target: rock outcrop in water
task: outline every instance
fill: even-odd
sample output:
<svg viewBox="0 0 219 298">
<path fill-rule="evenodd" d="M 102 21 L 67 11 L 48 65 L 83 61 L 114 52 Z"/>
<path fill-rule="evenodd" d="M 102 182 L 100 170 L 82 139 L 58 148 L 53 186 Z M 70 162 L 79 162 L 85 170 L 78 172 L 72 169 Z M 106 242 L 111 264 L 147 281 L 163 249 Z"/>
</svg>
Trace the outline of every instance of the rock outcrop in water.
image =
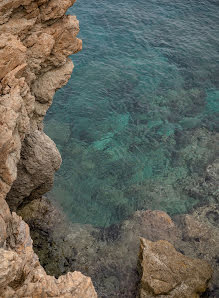
<svg viewBox="0 0 219 298">
<path fill-rule="evenodd" d="M 177 217 L 173 220 L 164 211 L 138 211 L 131 217 L 119 225 L 114 225 L 107 228 L 96 228 L 90 225 L 85 225 L 67 222 L 59 209 L 58 211 L 46 198 L 32 200 L 19 210 L 19 214 L 27 221 L 31 228 L 31 235 L 34 240 L 34 247 L 47 273 L 58 276 L 65 273 L 69 270 L 79 270 L 92 278 L 99 297 L 135 297 L 140 279 L 137 269 L 139 246 L 139 238 L 143 237 L 151 241 L 156 242 L 160 240 L 165 240 L 171 243 L 175 247 L 178 252 L 195 259 L 200 259 L 198 262 L 208 263 L 213 267 L 214 273 L 209 285 L 209 292 L 207 297 L 217 297 L 219 267 L 217 261 L 219 237 L 217 222 L 219 213 L 216 205 L 211 205 L 199 208 L 190 215 L 182 215 Z M 204 278 L 208 279 L 210 270 L 209 269 L 208 274 L 204 274 Z M 174 261 L 171 265 L 175 267 Z"/>
<path fill-rule="evenodd" d="M 70 223 L 65 218 L 61 211 L 44 198 L 32 200 L 18 210 L 18 214 L 27 222 L 31 229 L 31 236 L 34 241 L 34 247 L 46 272 L 57 277 L 69 271 L 77 270 L 91 277 L 100 298 L 101 297 L 135 297 L 140 279 L 137 269 L 139 246 L 139 238 L 142 237 L 154 242 L 161 240 L 165 240 L 173 244 L 177 251 L 189 257 L 206 261 L 211 265 L 214 272 L 209 284 L 209 289 L 205 297 L 218 297 L 219 281 L 219 265 L 218 261 L 219 249 L 219 231 L 218 226 L 219 212 L 217 203 L 207 204 L 194 210 L 190 214 L 178 215 L 172 218 L 163 211 L 136 211 L 132 216 L 121 223 L 104 228 L 97 228 L 89 225 Z M 217 188 L 219 176 L 219 164 L 216 159 L 212 164 L 208 165 L 202 179 L 198 180 L 197 184 L 193 184 L 186 191 L 195 193 L 197 197 L 211 197 L 213 202 L 217 202 L 218 197 Z"/>
<path fill-rule="evenodd" d="M 79 24 L 76 17 L 64 15 L 66 11 L 76 0 L 66 0 L 62 1 L 54 0 L 3 0 L 0 4 L 0 297 L 97 297 L 90 278 L 86 277 L 79 272 L 69 273 L 57 279 L 46 274 L 33 250 L 28 226 L 15 212 L 11 213 L 6 202 L 6 196 L 11 210 L 15 210 L 26 201 L 39 197 L 52 187 L 54 172 L 59 168 L 61 161 L 60 155 L 53 141 L 48 138 L 42 131 L 42 121 L 51 103 L 56 90 L 66 84 L 71 75 L 74 66 L 68 56 L 81 50 L 81 41 L 76 37 L 79 31 Z"/>
<path fill-rule="evenodd" d="M 200 294 L 206 290 L 207 284 L 212 274 L 211 268 L 205 261 L 189 258 L 176 251 L 172 244 L 167 241 L 163 240 L 152 242 L 141 237 L 140 256 L 139 256 L 142 272 L 140 296 L 141 298 L 158 297 L 163 297 L 164 295 L 168 297 L 199 297 Z"/>
</svg>

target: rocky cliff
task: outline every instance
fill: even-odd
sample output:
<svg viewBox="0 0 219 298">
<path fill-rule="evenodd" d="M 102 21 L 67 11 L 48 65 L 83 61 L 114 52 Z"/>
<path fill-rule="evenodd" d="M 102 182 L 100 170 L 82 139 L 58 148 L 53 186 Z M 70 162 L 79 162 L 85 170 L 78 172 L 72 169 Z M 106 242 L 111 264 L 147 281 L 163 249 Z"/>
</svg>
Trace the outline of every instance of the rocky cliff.
<svg viewBox="0 0 219 298">
<path fill-rule="evenodd" d="M 198 297 L 206 288 L 213 271 L 206 262 L 187 258 L 175 250 L 172 244 L 180 251 L 195 258 L 200 257 L 210 262 L 216 274 L 219 270 L 217 255 L 218 231 L 213 227 L 218 219 L 218 212 L 215 206 L 210 209 L 201 209 L 196 213 L 178 218 L 176 225 L 168 215 L 160 211 L 138 211 L 129 219 L 120 224 L 104 229 L 98 229 L 93 226 L 67 223 L 57 209 L 41 196 L 52 187 L 54 173 L 61 165 L 61 158 L 55 144 L 43 131 L 42 121 L 51 103 L 56 90 L 66 84 L 73 70 L 73 64 L 68 56 L 81 50 L 82 44 L 77 37 L 79 26 L 76 17 L 64 15 L 68 9 L 76 0 L 1 0 L 0 5 L 0 297 L 64 297 L 91 298 L 97 296 L 90 278 L 75 270 L 79 270 L 93 279 L 101 297 L 135 297 L 140 278 L 137 272 L 137 254 L 139 247 L 139 237 L 148 238 L 142 240 L 140 251 L 141 282 L 140 297 L 162 297 L 167 295 L 171 297 Z M 215 180 L 218 164 L 214 163 L 208 170 L 207 190 L 215 193 Z M 30 226 L 35 249 L 39 254 L 40 260 L 46 270 L 40 265 L 38 257 L 34 252 L 29 228 Z M 214 273 L 211 294 L 218 286 L 217 278 Z M 200 183 L 201 195 L 206 195 L 205 184 Z M 59 278 L 47 275 L 46 272 L 55 275 Z"/>
<path fill-rule="evenodd" d="M 51 103 L 56 90 L 66 84 L 71 75 L 74 66 L 68 56 L 81 50 L 82 44 L 81 40 L 76 37 L 79 31 L 79 24 L 75 16 L 64 15 L 68 8 L 74 4 L 75 0 L 1 0 L 0 5 L 0 297 L 97 297 L 90 278 L 86 277 L 79 272 L 69 273 L 56 279 L 52 276 L 48 276 L 40 264 L 37 256 L 33 251 L 28 225 L 15 212 L 11 213 L 10 209 L 16 211 L 17 207 L 23 204 L 24 200 L 29 201 L 40 196 L 52 187 L 54 172 L 58 169 L 61 163 L 61 157 L 53 141 L 44 134 L 42 121 Z"/>
</svg>

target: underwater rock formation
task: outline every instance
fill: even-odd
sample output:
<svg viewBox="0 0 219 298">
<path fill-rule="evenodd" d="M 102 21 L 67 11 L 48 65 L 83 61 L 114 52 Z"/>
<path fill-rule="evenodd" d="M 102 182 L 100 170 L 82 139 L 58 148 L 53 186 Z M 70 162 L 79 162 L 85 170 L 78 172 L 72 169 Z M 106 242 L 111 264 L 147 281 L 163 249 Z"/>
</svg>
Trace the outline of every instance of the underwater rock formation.
<svg viewBox="0 0 219 298">
<path fill-rule="evenodd" d="M 196 259 L 191 259 L 176 251 L 173 245 L 167 241 L 161 240 L 156 242 L 152 242 L 141 237 L 140 254 L 139 256 L 142 272 L 140 295 L 141 298 L 158 297 L 163 297 L 164 295 L 168 297 L 199 297 L 199 294 L 206 290 L 208 280 L 211 279 L 212 271 L 207 262 Z"/>
<path fill-rule="evenodd" d="M 141 210 L 137 211 L 130 217 L 121 223 L 102 228 L 98 228 L 90 225 L 69 222 L 59 206 L 55 206 L 46 198 L 34 199 L 18 210 L 18 214 L 27 222 L 31 229 L 31 236 L 34 241 L 34 249 L 47 273 L 57 277 L 69 271 L 79 270 L 84 274 L 91 277 L 99 297 L 135 297 L 140 279 L 137 269 L 139 246 L 139 238 L 142 237 L 155 242 L 161 240 L 165 240 L 171 243 L 177 251 L 192 258 L 203 259 L 210 264 L 214 272 L 209 284 L 208 297 L 217 297 L 219 285 L 219 266 L 218 262 L 219 248 L 219 231 L 218 226 L 219 212 L 218 205 L 215 203 L 218 199 L 217 187 L 219 178 L 218 161 L 216 160 L 207 166 L 202 178 L 197 180 L 196 184 L 192 184 L 186 191 L 195 193 L 197 197 L 207 197 L 212 198 L 212 203 L 201 206 L 194 210 L 190 214 L 178 215 L 171 218 L 168 214 L 163 211 Z"/>
<path fill-rule="evenodd" d="M 137 270 L 138 264 L 139 238 L 142 237 L 155 242 L 161 240 L 169 241 L 175 247 L 177 251 L 187 256 L 207 261 L 214 270 L 213 276 L 209 284 L 209 293 L 210 297 L 217 297 L 219 267 L 217 261 L 219 237 L 219 233 L 216 227 L 219 214 L 216 205 L 210 205 L 199 208 L 189 215 L 181 215 L 173 219 L 163 211 L 136 211 L 134 215 L 119 225 L 115 225 L 105 228 L 96 228 L 90 225 L 71 223 L 65 218 L 61 211 L 54 206 L 45 198 L 32 200 L 17 212 L 28 222 L 31 229 L 31 235 L 34 240 L 34 247 L 46 272 L 57 277 L 69 271 L 78 270 L 91 277 L 97 291 L 99 297 L 135 297 L 140 281 L 140 277 Z"/>
<path fill-rule="evenodd" d="M 46 274 L 33 250 L 28 226 L 15 212 L 11 213 L 5 199 L 6 195 L 11 210 L 16 210 L 24 201 L 39 197 L 52 187 L 54 172 L 59 168 L 61 161 L 60 155 L 53 141 L 42 132 L 43 126 L 42 121 L 51 103 L 56 90 L 66 84 L 71 75 L 74 66 L 68 56 L 81 50 L 82 42 L 76 37 L 79 31 L 79 24 L 76 17 L 65 15 L 66 10 L 76 1 L 72 0 L 59 1 L 55 0 L 24 0 L 26 1 L 4 0 L 0 2 L 0 297 L 97 297 L 90 278 L 86 277 L 79 272 L 70 273 L 57 279 Z"/>
</svg>

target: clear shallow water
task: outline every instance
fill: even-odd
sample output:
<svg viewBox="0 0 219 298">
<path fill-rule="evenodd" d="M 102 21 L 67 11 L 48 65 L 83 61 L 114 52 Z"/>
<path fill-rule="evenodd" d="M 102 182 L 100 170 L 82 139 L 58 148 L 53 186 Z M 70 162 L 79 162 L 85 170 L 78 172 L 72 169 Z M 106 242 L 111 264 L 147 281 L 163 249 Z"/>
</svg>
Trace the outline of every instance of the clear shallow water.
<svg viewBox="0 0 219 298">
<path fill-rule="evenodd" d="M 80 21 L 80 32 L 79 37 L 83 39 L 83 50 L 72 57 L 75 67 L 72 77 L 67 86 L 57 92 L 52 106 L 45 119 L 45 131 L 56 143 L 62 155 L 63 163 L 56 176 L 52 196 L 62 207 L 72 221 L 100 226 L 107 226 L 121 221 L 138 209 L 161 209 L 171 214 L 189 212 L 193 206 L 200 204 L 200 198 L 192 195 L 189 190 L 196 185 L 207 165 L 214 160 L 216 153 L 215 135 L 217 128 L 217 118 L 219 110 L 219 1 L 173 0 L 138 0 L 134 1 L 80 0 L 69 10 L 69 14 L 75 14 Z"/>
</svg>

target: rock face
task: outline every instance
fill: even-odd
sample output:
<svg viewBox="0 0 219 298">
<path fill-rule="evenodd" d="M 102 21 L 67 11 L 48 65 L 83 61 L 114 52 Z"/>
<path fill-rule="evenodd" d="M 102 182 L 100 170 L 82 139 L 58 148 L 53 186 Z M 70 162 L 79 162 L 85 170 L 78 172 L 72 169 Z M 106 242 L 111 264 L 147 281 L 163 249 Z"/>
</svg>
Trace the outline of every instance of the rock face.
<svg viewBox="0 0 219 298">
<path fill-rule="evenodd" d="M 37 130 L 32 133 L 27 135 L 24 140 L 21 152 L 21 158 L 18 164 L 18 172 L 19 174 L 10 191 L 7 197 L 7 201 L 9 205 L 11 210 L 16 210 L 20 203 L 22 205 L 23 200 L 29 198 L 27 199 L 31 200 L 36 197 L 40 197 L 40 196 L 48 191 L 52 187 L 53 181 L 54 172 L 60 167 L 61 162 L 61 158 L 59 153 L 53 141 L 41 131 Z"/>
<path fill-rule="evenodd" d="M 187 257 L 176 251 L 172 244 L 167 241 L 163 240 L 152 242 L 141 237 L 140 255 L 139 259 L 141 264 L 142 274 L 140 294 L 140 298 L 159 297 L 183 297 L 194 298 L 199 297 L 199 294 L 205 291 L 207 286 L 208 281 L 211 277 L 212 273 L 211 267 L 203 260 L 193 259 Z"/>
<path fill-rule="evenodd" d="M 11 209 L 15 211 L 25 202 L 38 198 L 52 187 L 54 172 L 59 168 L 61 161 L 60 155 L 53 141 L 48 138 L 42 131 L 43 126 L 42 121 L 51 103 L 56 90 L 66 84 L 71 75 L 74 66 L 68 56 L 81 50 L 82 42 L 76 37 L 79 31 L 79 24 L 76 17 L 64 15 L 66 11 L 76 0 L 3 0 L 0 4 L 0 297 L 96 297 L 96 293 L 90 279 L 79 272 L 70 273 L 57 279 L 46 274 L 33 250 L 28 226 L 15 212 L 11 213 L 5 199 L 6 197 Z"/>
<path fill-rule="evenodd" d="M 68 273 L 64 276 L 62 276 L 57 279 L 51 276 L 49 277 L 41 266 L 37 257 L 32 248 L 32 241 L 30 237 L 28 225 L 18 216 L 13 212 L 10 222 L 7 228 L 7 239 L 4 245 L 0 250 L 0 297 L 70 297 L 97 297 L 90 278 L 86 277 L 79 272 Z"/>
<path fill-rule="evenodd" d="M 0 5 L 1 24 L 0 29 L 1 38 L 0 45 L 0 78 L 1 82 L 0 89 L 0 111 L 1 115 L 0 138 L 0 179 L 1 187 L 0 198 L 4 198 L 9 191 L 14 181 L 17 177 L 17 164 L 19 160 L 22 168 L 22 161 L 20 157 L 21 146 L 25 146 L 24 139 L 27 134 L 32 135 L 36 131 L 42 129 L 42 122 L 47 110 L 51 104 L 53 96 L 56 90 L 66 84 L 71 75 L 73 68 L 73 63 L 68 57 L 70 54 L 78 52 L 81 48 L 81 42 L 76 36 L 79 31 L 79 25 L 76 17 L 63 15 L 67 8 L 75 2 L 73 1 L 34 1 L 31 0 L 27 1 L 2 1 Z M 48 140 L 44 140 L 46 146 Z"/>
</svg>

